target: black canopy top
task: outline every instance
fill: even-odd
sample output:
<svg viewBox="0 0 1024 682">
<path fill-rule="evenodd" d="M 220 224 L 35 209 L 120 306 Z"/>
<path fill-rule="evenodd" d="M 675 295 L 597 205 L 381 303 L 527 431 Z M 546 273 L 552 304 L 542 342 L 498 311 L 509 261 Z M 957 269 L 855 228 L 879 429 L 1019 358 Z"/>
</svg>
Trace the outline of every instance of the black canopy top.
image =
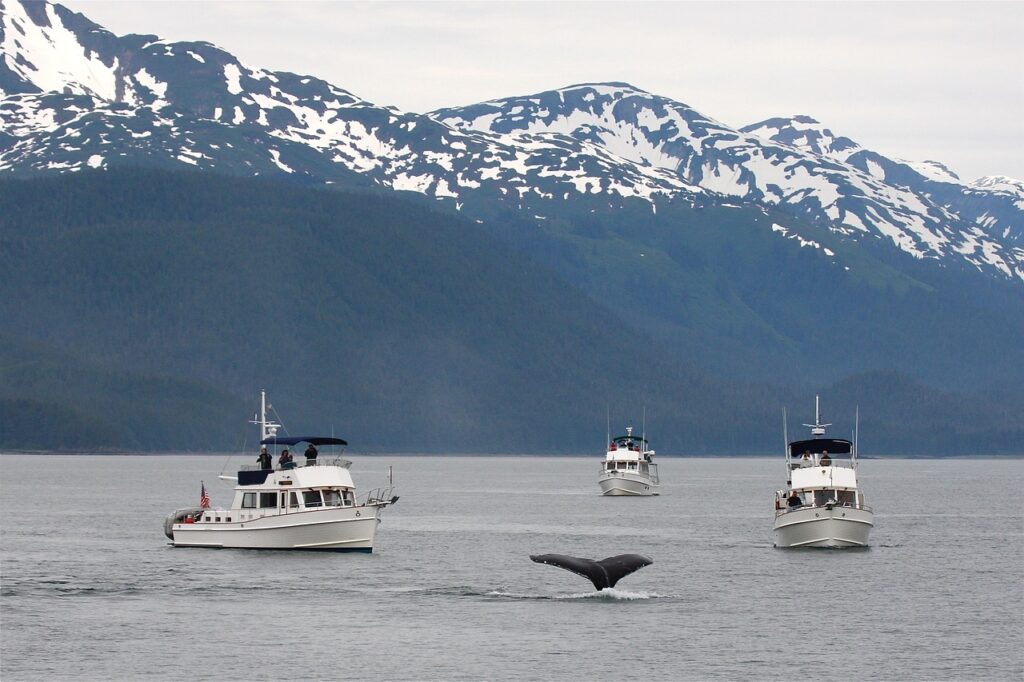
<svg viewBox="0 0 1024 682">
<path fill-rule="evenodd" d="M 620 436 L 613 438 L 613 442 L 618 444 L 622 444 L 628 442 L 645 443 L 649 442 L 645 438 L 638 436 Z"/>
<path fill-rule="evenodd" d="M 326 445 L 348 445 L 347 441 L 338 438 L 330 437 L 309 436 L 295 437 L 288 436 L 286 437 L 272 437 L 262 440 L 260 445 L 295 445 L 302 442 L 307 442 L 315 446 Z"/>
<path fill-rule="evenodd" d="M 794 457 L 799 457 L 805 452 L 809 452 L 812 454 L 818 454 L 824 452 L 831 454 L 841 454 L 848 455 L 851 453 L 852 445 L 851 441 L 843 439 L 836 439 L 823 438 L 819 439 L 814 439 L 797 441 L 790 443 L 790 454 Z"/>
</svg>

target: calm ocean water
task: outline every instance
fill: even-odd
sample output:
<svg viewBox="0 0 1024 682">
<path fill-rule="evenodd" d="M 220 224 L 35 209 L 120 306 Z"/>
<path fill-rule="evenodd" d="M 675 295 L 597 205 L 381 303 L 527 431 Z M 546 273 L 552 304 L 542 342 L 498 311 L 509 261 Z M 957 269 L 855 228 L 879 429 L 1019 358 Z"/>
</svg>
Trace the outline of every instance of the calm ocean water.
<svg viewBox="0 0 1024 682">
<path fill-rule="evenodd" d="M 1024 460 L 863 460 L 861 482 L 877 515 L 871 549 L 785 551 L 772 548 L 772 494 L 785 478 L 782 462 L 768 459 L 660 459 L 664 494 L 657 498 L 601 498 L 596 491 L 596 458 L 354 456 L 353 474 L 361 491 L 384 483 L 391 464 L 401 501 L 386 511 L 374 554 L 328 554 L 170 548 L 162 531 L 163 518 L 172 509 L 196 503 L 203 478 L 217 506 L 230 504 L 230 486 L 217 478 L 226 456 L 1 456 L 0 675 L 5 680 L 486 679 L 649 679 L 1022 680 L 1024 671 Z M 530 562 L 528 555 L 549 551 L 599 558 L 625 552 L 647 553 L 655 563 L 626 578 L 610 594 L 598 594 L 578 575 Z"/>
</svg>

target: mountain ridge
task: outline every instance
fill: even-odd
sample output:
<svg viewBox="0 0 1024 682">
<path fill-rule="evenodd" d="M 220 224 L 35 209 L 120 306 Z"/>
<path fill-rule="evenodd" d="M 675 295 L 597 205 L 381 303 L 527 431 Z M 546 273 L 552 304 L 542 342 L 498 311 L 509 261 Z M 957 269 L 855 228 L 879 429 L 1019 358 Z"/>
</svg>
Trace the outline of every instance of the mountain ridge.
<svg viewBox="0 0 1024 682">
<path fill-rule="evenodd" d="M 220 48 L 201 42 L 170 42 L 143 35 L 116 36 L 63 6 L 4 0 L 0 6 L 5 76 L 0 76 L 2 129 L 10 148 L 0 153 L 0 169 L 16 173 L 56 172 L 129 163 L 179 165 L 246 174 L 280 173 L 303 176 L 312 183 L 349 183 L 359 174 L 366 182 L 451 203 L 470 214 L 486 217 L 479 204 L 503 204 L 526 214 L 546 216 L 559 202 L 601 200 L 614 207 L 633 200 L 647 201 L 653 211 L 663 201 L 749 202 L 816 222 L 851 241 L 880 240 L 912 256 L 946 267 L 961 267 L 1024 284 L 1024 247 L 1019 243 L 1024 202 L 987 183 L 965 190 L 958 185 L 891 182 L 872 171 L 879 158 L 857 158 L 857 163 L 727 127 L 680 102 L 648 93 L 627 83 L 591 83 L 420 114 L 378 106 L 314 77 L 248 67 Z"/>
</svg>

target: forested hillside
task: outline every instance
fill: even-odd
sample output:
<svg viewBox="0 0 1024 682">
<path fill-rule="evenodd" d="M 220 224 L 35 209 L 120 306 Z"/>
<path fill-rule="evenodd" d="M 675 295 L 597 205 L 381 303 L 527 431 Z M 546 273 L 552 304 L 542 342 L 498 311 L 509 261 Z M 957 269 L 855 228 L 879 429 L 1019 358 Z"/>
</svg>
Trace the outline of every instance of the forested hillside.
<svg viewBox="0 0 1024 682">
<path fill-rule="evenodd" d="M 579 452 L 600 450 L 607 406 L 620 425 L 647 405 L 648 427 L 660 452 L 684 454 L 769 452 L 779 450 L 782 406 L 810 408 L 814 397 L 807 385 L 777 388 L 704 371 L 698 347 L 683 352 L 626 310 L 622 299 L 609 305 L 590 296 L 580 271 L 557 267 L 550 250 L 569 243 L 561 235 L 538 233 L 534 247 L 508 239 L 514 227 L 496 218 L 483 226 L 450 213 L 382 194 L 305 189 L 268 180 L 228 178 L 199 173 L 128 170 L 0 182 L 0 317 L 5 340 L 0 364 L 0 445 L 7 447 L 97 447 L 207 450 L 239 447 L 255 431 L 245 424 L 260 388 L 266 388 L 290 432 L 329 431 L 347 437 L 357 449 L 444 452 Z M 964 399 L 903 379 L 884 384 L 886 402 L 861 390 L 864 381 L 821 387 L 833 422 L 856 396 L 874 452 L 937 453 L 1006 452 L 1021 442 L 1024 417 L 994 399 L 974 397 L 971 410 L 963 410 Z M 706 265 L 687 276 L 712 289 L 720 286 Z M 889 415 L 871 406 L 904 405 L 909 414 Z M 926 403 L 913 400 L 922 390 L 940 398 Z M 643 317 L 645 301 L 636 301 L 637 317 Z"/>
</svg>

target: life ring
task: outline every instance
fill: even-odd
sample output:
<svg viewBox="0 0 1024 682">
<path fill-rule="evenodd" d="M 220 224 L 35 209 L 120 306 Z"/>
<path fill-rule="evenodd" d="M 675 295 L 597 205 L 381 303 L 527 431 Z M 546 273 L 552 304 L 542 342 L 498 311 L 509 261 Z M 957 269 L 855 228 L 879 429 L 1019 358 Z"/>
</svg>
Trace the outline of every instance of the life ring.
<svg viewBox="0 0 1024 682">
<path fill-rule="evenodd" d="M 356 518 L 357 517 L 361 517 L 361 512 L 357 510 L 355 513 Z"/>
</svg>

